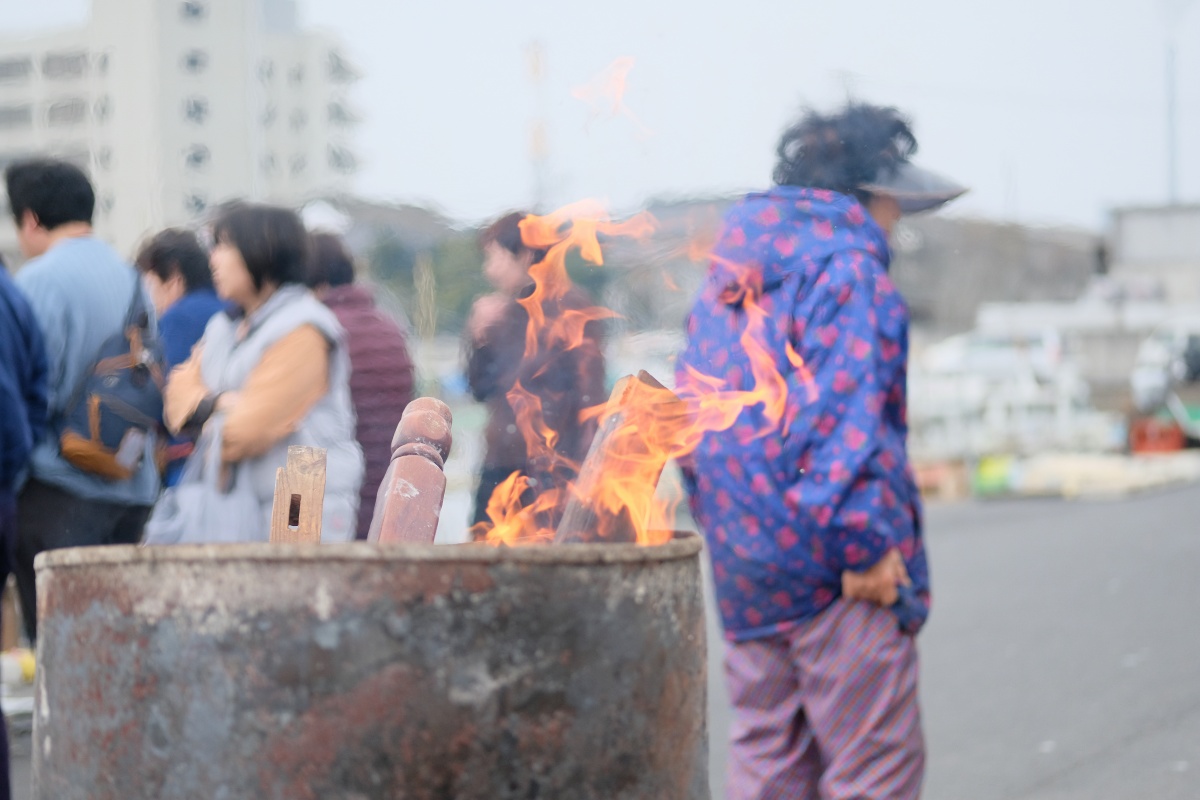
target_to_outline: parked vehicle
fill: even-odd
[[[1140,345],[1130,380],[1134,404],[1141,413],[1150,413],[1168,405],[1172,394],[1196,395],[1195,402],[1200,402],[1200,316],[1173,317],[1160,326]],[[1190,398],[1184,398],[1185,404]]]

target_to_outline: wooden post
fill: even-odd
[[[319,543],[321,537],[323,506],[326,478],[326,449],[291,445],[288,449],[286,466],[277,470],[270,534],[270,543]]]
[[[392,442],[392,460],[381,484],[367,541],[385,543],[432,543],[436,536],[446,484],[443,466],[452,446],[452,417],[449,407],[435,398],[418,398],[406,406]]]
[[[616,510],[602,508],[596,501],[599,488],[606,479],[612,479],[621,468],[622,460],[655,458],[662,447],[652,449],[646,442],[669,442],[686,422],[686,406],[677,397],[647,372],[641,371],[635,376],[627,376],[619,381],[610,396],[605,418],[594,438],[571,491],[571,496],[555,535],[554,543],[611,542],[636,542],[636,525],[626,506]],[[644,492],[647,500],[654,495],[665,462],[664,458],[648,481],[637,488]]]

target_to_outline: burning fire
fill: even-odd
[[[556,452],[557,434],[545,421],[540,399],[518,383],[508,393],[531,463],[572,476],[565,488],[538,489],[528,476],[515,471],[494,492],[485,510],[490,521],[475,528],[489,543],[515,545],[571,539],[572,530],[581,526],[591,532],[589,539],[657,544],[668,538],[680,497],[659,498],[655,490],[666,463],[693,452],[706,433],[729,430],[746,409],[762,405],[762,424],[755,436],[766,436],[785,423],[789,378],[780,372],[767,335],[768,314],[758,302],[762,286],[756,272],[743,269],[734,300],[740,303],[747,322],[739,340],[750,363],[750,389],[731,388],[725,381],[687,367],[686,378],[674,393],[643,373],[618,385],[609,403],[585,410],[583,417],[599,421],[592,453],[602,452],[603,458],[577,465]],[[530,269],[535,290],[520,302],[528,313],[525,358],[534,359],[542,346],[580,347],[586,323],[618,316],[604,307],[558,313],[547,312],[571,287],[565,264],[568,253],[574,249],[593,267],[604,264],[600,237],[628,236],[642,240],[655,230],[655,220],[645,212],[621,222],[613,221],[597,203],[577,203],[545,216],[527,216],[521,223],[522,239],[530,248],[547,250],[545,257]],[[788,343],[786,359],[799,376],[809,402],[816,398],[816,386],[802,358]],[[564,505],[567,511],[558,525],[554,523]]]
[[[647,137],[653,134],[629,108],[624,101],[629,73],[635,65],[635,58],[626,55],[615,60],[598,75],[586,84],[575,88],[571,92],[573,97],[586,103],[592,111],[588,123],[605,112],[612,118],[623,115],[632,121],[640,136]]]

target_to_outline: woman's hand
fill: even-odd
[[[469,335],[474,342],[483,343],[485,332],[503,319],[506,308],[511,301],[507,296],[496,293],[479,297],[472,306],[467,326]]]
[[[906,570],[903,559],[898,549],[893,548],[886,553],[882,559],[865,572],[846,571],[842,573],[842,592],[844,597],[851,600],[864,600],[886,607],[894,605],[898,598],[898,586],[908,586],[911,582]]]

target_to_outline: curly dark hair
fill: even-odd
[[[908,119],[895,108],[852,102],[843,109],[831,115],[806,108],[801,119],[785,130],[777,147],[778,160],[772,176],[776,184],[825,189],[854,196],[865,203],[871,195],[860,187],[890,175],[917,152],[917,143]]]

